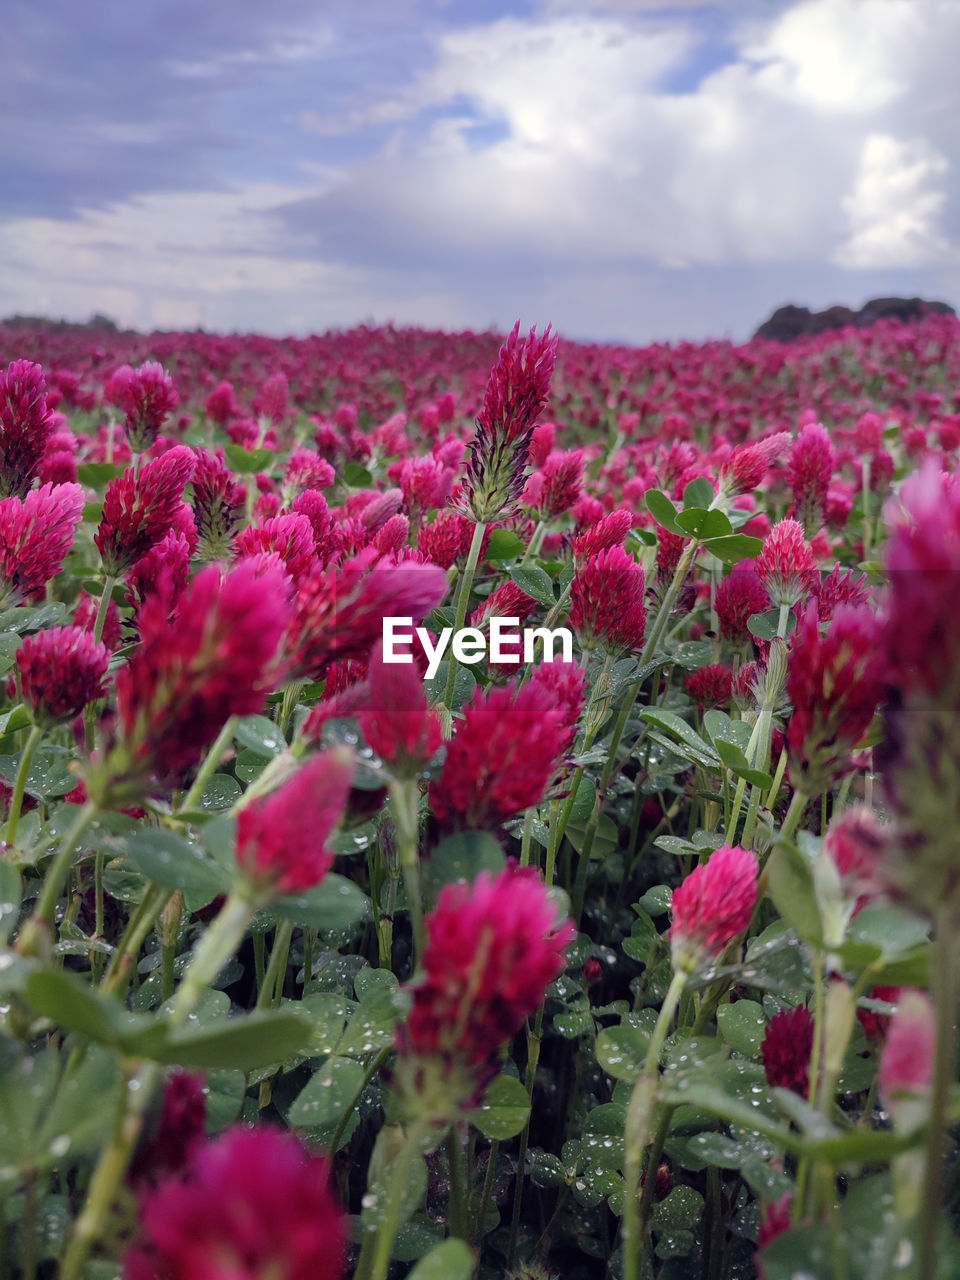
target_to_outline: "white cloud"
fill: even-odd
[[[922,140],[902,141],[888,134],[874,133],[865,138],[853,192],[842,201],[850,227],[850,236],[839,248],[834,259],[843,266],[864,269],[895,266],[929,266],[960,259],[938,227],[948,199],[941,183],[950,167],[945,157]]]

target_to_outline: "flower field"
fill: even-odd
[[[521,1280],[750,1280],[947,1280],[960,1274],[957,1035],[960,905],[960,321],[937,316],[779,343],[587,347],[536,329],[504,336],[364,328],[303,340],[0,326],[0,1277],[76,1280]]]

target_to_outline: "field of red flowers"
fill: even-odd
[[[303,340],[0,327],[0,1166],[0,1277],[71,1280],[521,1280],[695,1280],[947,1280],[960,1274],[957,1034],[960,890],[960,321],[934,317],[781,344],[589,347],[534,330],[502,336],[367,328]],[[404,650],[389,619],[417,636]]]

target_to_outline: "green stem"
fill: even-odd
[[[790,839],[799,823],[809,798],[805,793],[799,790],[795,790],[777,838],[784,841]]]
[[[255,913],[255,907],[246,899],[231,893],[206,931],[201,937],[179,987],[173,999],[168,1016],[173,1026],[182,1023],[194,1009],[205,991],[216,978],[225,963],[237,950]]]
[[[499,1156],[499,1139],[493,1139],[489,1149],[488,1162],[484,1178],[478,1212],[475,1218],[472,1238],[474,1243],[478,1243],[482,1239],[484,1232],[483,1226],[486,1216],[487,1208],[491,1199],[497,1161]]]
[[[486,527],[486,523],[477,523],[474,528],[473,536],[467,558],[459,584],[455,608],[454,636],[463,629],[468,607],[469,598],[479,558]],[[457,663],[451,654],[443,702],[451,710],[457,671]]]
[[[426,945],[426,937],[420,876],[419,841],[419,786],[415,779],[394,780],[389,787],[394,809],[398,851],[405,884],[414,942],[414,969],[421,961]]]
[[[401,1222],[405,1195],[409,1184],[413,1163],[419,1149],[423,1132],[423,1125],[415,1123],[405,1138],[404,1144],[396,1161],[388,1192],[387,1205],[383,1222],[377,1233],[375,1246],[371,1257],[365,1266],[362,1257],[354,1280],[386,1280],[390,1264],[394,1241]]]
[[[194,809],[227,748],[232,740],[237,721],[235,717],[230,716],[226,721],[216,739],[210,748],[189,790],[179,806],[179,811],[187,812]]]
[[[172,896],[172,892],[150,883],[141,901],[134,910],[108,967],[102,986],[103,994],[113,994],[121,987],[144,941],[167,902]]]
[[[87,801],[62,840],[57,855],[45,875],[41,892],[34,911],[33,920],[43,922],[52,927],[54,923],[56,907],[71,867],[77,846],[98,812],[98,805],[92,801]]]
[[[256,1005],[256,1009],[265,1009],[279,1002],[278,993],[282,992],[283,980],[287,964],[294,925],[291,921],[283,920],[277,928],[266,974],[260,989]]]
[[[117,582],[117,578],[112,575],[106,575],[103,589],[100,599],[94,625],[94,639],[101,642],[108,609],[112,596],[113,589]]]
[[[466,1216],[466,1191],[464,1171],[464,1158],[461,1140],[457,1126],[453,1125],[448,1132],[446,1141],[450,1178],[450,1188],[448,1221],[449,1235],[467,1241],[468,1235]]]
[[[638,666],[643,667],[655,651],[668,621],[673,604],[687,576],[699,545],[698,540],[692,539],[686,546],[681,554],[676,570],[662,601],[653,626],[648,636],[638,661]]]
[[[44,734],[44,729],[37,725],[32,725],[21,754],[10,804],[9,814],[6,828],[5,841],[8,846],[13,846],[16,838],[28,774],[37,748]]]
[[[331,1155],[335,1155],[342,1145],[347,1126],[355,1111],[365,1090],[389,1057],[394,1051],[394,1044],[389,1044],[382,1049],[371,1061],[365,1070],[363,1078],[350,1104],[344,1111],[332,1138],[329,1148]]]
[[[958,965],[954,949],[951,910],[945,905],[936,917],[931,968],[935,998],[937,1035],[931,1092],[924,1191],[919,1236],[919,1280],[934,1280],[937,1270],[937,1245],[943,1205],[944,1175],[944,1149],[947,1127],[946,1115],[949,1092],[956,1078],[956,1019],[958,996]]]
[[[625,1168],[624,1209],[621,1226],[623,1250],[623,1280],[639,1280],[639,1262],[641,1239],[638,1193],[643,1155],[649,1141],[651,1125],[655,1110],[660,1058],[668,1031],[687,980],[687,974],[680,969],[674,973],[651,1037],[643,1071],[634,1088],[628,1105],[625,1138]]]
[[[522,564],[527,562],[532,556],[536,556],[539,552],[542,542],[547,530],[547,522],[540,518],[537,524],[533,534],[525,550],[520,562]]]
[[[530,1118],[529,1115],[522,1131],[517,1162],[510,1232],[507,1253],[507,1271],[512,1270],[517,1244],[525,1180],[525,1166],[529,1140]],[[528,1027],[527,1036],[528,1055],[524,1083],[528,1098],[532,1101],[540,1053],[544,1008],[542,1003],[538,1009],[534,1027]]]

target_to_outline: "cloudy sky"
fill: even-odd
[[[960,177],[958,163],[960,0],[327,0],[7,0],[0,98],[0,316],[17,311],[82,319],[99,310],[130,326],[302,333],[368,321],[460,328],[552,323],[569,337],[633,341],[746,335],[785,300],[818,307],[893,292],[939,297],[960,306]]]

